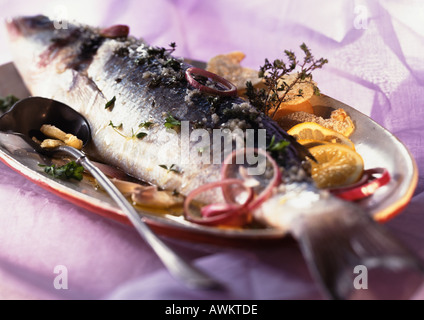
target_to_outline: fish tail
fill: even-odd
[[[424,270],[422,261],[397,239],[382,225],[377,223],[357,205],[344,204],[340,211],[332,211],[323,215],[311,215],[298,220],[292,232],[297,239],[311,273],[321,286],[327,297],[331,299],[342,300],[350,298],[356,289],[365,289],[355,284],[355,277],[360,270],[371,270],[375,269],[384,274],[380,269],[390,273],[405,272],[414,272],[424,278]],[[390,281],[390,279],[379,279],[379,281]]]

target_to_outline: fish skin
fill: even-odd
[[[219,178],[220,165],[184,165],[180,155],[174,150],[180,150],[179,146],[163,125],[166,115],[170,114],[177,119],[190,121],[191,131],[196,123],[210,129],[217,129],[232,118],[225,114],[225,110],[232,110],[233,104],[245,104],[244,99],[229,97],[221,98],[215,112],[219,117],[219,121],[215,124],[212,119],[210,96],[203,94],[195,94],[194,104],[185,100],[187,92],[194,90],[185,80],[173,82],[169,85],[150,86],[152,79],[145,75],[149,73],[156,75],[161,69],[167,72],[171,70],[171,74],[163,77],[166,81],[176,75],[180,77],[189,66],[179,60],[171,60],[180,66],[182,72],[176,73],[169,68],[164,68],[161,60],[174,59],[169,55],[154,57],[152,63],[135,63],[145,56],[147,50],[158,50],[135,38],[113,39],[102,38],[99,29],[69,24],[67,29],[55,29],[52,21],[43,16],[16,18],[8,23],[15,63],[25,83],[32,94],[55,99],[68,104],[86,117],[90,123],[93,134],[92,152],[109,163],[120,167],[131,175],[165,189],[174,190],[184,194],[205,183]],[[303,149],[274,122],[264,115],[256,112],[256,118],[260,117],[262,121],[246,119],[253,129],[258,129],[260,125],[267,129],[267,141],[275,136],[277,141],[288,138],[292,143],[287,150],[285,161],[291,165],[301,167],[301,158],[296,148]],[[116,125],[123,123],[123,135],[131,136],[132,130],[137,130],[140,123],[148,121],[155,123],[143,140],[124,139],[109,126],[110,120]],[[172,172],[166,172],[159,164],[169,167],[173,164],[184,174],[180,175]],[[110,110],[105,110],[106,103],[116,96],[115,106]],[[34,52],[33,56],[22,55],[21,52]],[[193,142],[189,148],[194,148]]]
[[[221,165],[183,165],[175,152],[180,147],[173,136],[163,127],[164,113],[169,113],[178,119],[203,124],[210,128],[218,127],[230,118],[223,111],[243,102],[236,98],[223,98],[215,111],[220,117],[220,122],[214,124],[210,115],[211,102],[202,94],[192,104],[185,101],[186,91],[192,89],[185,83],[149,86],[148,72],[156,73],[161,63],[157,58],[152,64],[135,63],[136,59],[142,58],[144,50],[136,51],[141,46],[152,48],[135,38],[117,39],[105,39],[99,36],[99,29],[69,24],[66,30],[54,30],[52,21],[43,16],[16,18],[7,23],[12,49],[15,54],[15,64],[32,94],[55,99],[70,105],[88,119],[93,133],[91,152],[137,177],[166,189],[177,190],[184,195],[205,183],[218,180]],[[370,268],[381,267],[394,271],[404,267],[423,274],[422,262],[380,225],[374,222],[362,208],[334,197],[327,192],[316,189],[302,167],[302,149],[274,122],[263,115],[255,114],[255,120],[250,123],[256,130],[260,124],[267,129],[267,141],[274,135],[279,140],[286,139],[292,142],[288,149],[282,167],[284,184],[254,213],[255,218],[270,226],[286,230],[298,240],[308,266],[328,298],[347,299],[353,291],[352,272],[355,266],[364,265]],[[117,134],[108,124],[111,120],[115,124],[124,123],[123,133],[127,135],[142,122],[152,121],[158,124],[148,131],[148,136],[142,140],[126,139]],[[167,165],[176,164],[181,173],[167,172],[159,164]],[[105,104],[115,96],[117,101],[111,110],[105,110]],[[180,61],[180,66],[184,71],[189,66]]]

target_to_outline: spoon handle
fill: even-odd
[[[110,180],[80,151],[74,148],[64,146],[59,148],[63,151],[75,157],[77,162],[83,166],[97,181],[105,190],[117,204],[127,216],[143,239],[147,242],[156,253],[163,263],[167,268],[171,275],[180,280],[190,287],[205,289],[213,289],[221,287],[219,283],[211,278],[202,271],[189,264],[179,256],[161,240],[156,235],[142,219],[134,208]]]

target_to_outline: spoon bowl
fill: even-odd
[[[65,132],[76,136],[83,141],[84,147],[91,139],[91,131],[88,121],[80,114],[67,105],[55,100],[39,97],[31,97],[19,101],[6,113],[0,117],[0,131],[19,135],[37,151],[44,154],[49,155],[64,153],[76,158],[76,162],[83,166],[97,181],[123,211],[141,236],[156,253],[168,270],[174,277],[190,287],[204,289],[214,289],[221,288],[221,285],[206,274],[188,263],[179,256],[160,239],[153,232],[134,208],[116,187],[87,157],[82,151],[69,146],[61,146],[51,149],[43,149],[33,140],[33,136],[42,141],[45,137],[40,130],[43,124],[53,125]]]
[[[31,141],[34,136],[39,140],[46,138],[40,131],[41,126],[45,124],[53,125],[65,132],[76,136],[83,141],[83,146],[87,145],[91,139],[91,133],[90,126],[86,118],[70,107],[63,103],[50,99],[39,97],[30,97],[19,101],[6,113],[0,119],[0,130],[4,132],[10,132],[19,133]]]

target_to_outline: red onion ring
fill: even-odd
[[[228,180],[228,172],[231,164],[233,164],[234,159],[242,152],[244,153],[249,150],[253,152],[260,153],[265,156],[268,161],[272,164],[273,170],[274,175],[270,182],[264,190],[253,200],[248,204],[248,210],[254,210],[269,198],[272,194],[272,190],[276,187],[281,183],[281,173],[277,164],[273,158],[269,154],[269,153],[262,149],[240,149],[232,152],[224,161],[221,171],[221,177],[222,181]],[[233,203],[235,202],[230,196],[231,192],[223,185],[223,192],[225,200],[229,203]]]
[[[237,96],[237,87],[229,81],[215,74],[199,68],[194,67],[190,67],[185,71],[185,76],[188,82],[194,87],[198,89],[203,92],[216,95],[227,96]],[[193,74],[201,75],[223,85],[228,90],[220,90],[209,87],[201,84],[196,80],[194,79]]]
[[[389,173],[387,169],[383,168],[372,168],[364,171],[362,178],[356,184],[345,187],[330,189],[329,190],[332,194],[342,199],[350,201],[354,201],[362,199],[374,194],[376,190],[385,185],[389,182],[391,178]],[[377,178],[372,175],[379,174],[382,175]]]
[[[184,202],[184,213],[186,220],[204,225],[232,225],[239,226],[245,224],[249,218],[247,207],[253,198],[253,189],[244,186],[244,181],[237,179],[226,179],[228,180],[214,182],[203,185],[189,193]],[[236,204],[220,203],[207,205],[200,210],[203,217],[196,217],[191,214],[190,207],[191,201],[199,194],[214,188],[221,188],[228,185],[236,185],[243,186],[248,192],[248,198],[241,204]]]
[[[100,32],[100,35],[104,37],[113,39],[127,37],[129,34],[129,27],[126,25],[115,25],[110,27],[102,29]]]

